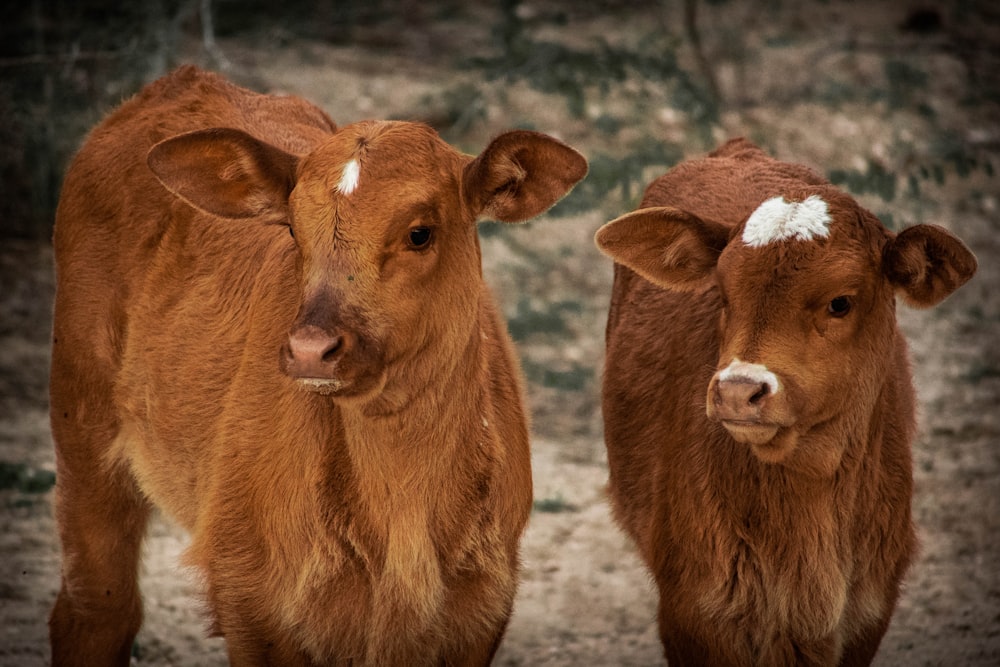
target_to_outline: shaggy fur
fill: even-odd
[[[641,209],[607,224],[597,234],[598,246],[617,261],[607,335],[603,401],[612,504],[618,522],[635,541],[659,588],[659,631],[670,665],[864,665],[872,660],[896,603],[901,579],[916,550],[910,510],[912,482],[910,448],[915,429],[914,396],[905,342],[895,322],[895,294],[923,308],[936,304],[973,275],[976,260],[961,242],[942,229],[924,224],[894,235],[869,213],[808,168],[773,160],[747,140],[732,140],[705,158],[681,164],[649,185]],[[776,197],[829,208],[829,233],[747,240],[743,227],[762,203]]]
[[[141,542],[151,507],[158,506],[193,534],[186,560],[200,572],[214,630],[225,637],[233,665],[480,665],[489,663],[506,627],[516,589],[519,541],[531,506],[530,460],[520,378],[511,343],[482,277],[475,219],[485,213],[512,222],[535,216],[556,201],[587,172],[584,158],[556,140],[531,132],[507,132],[476,159],[454,151],[425,126],[409,123],[362,123],[338,129],[324,113],[299,98],[257,95],[187,66],[150,85],[94,129],[67,174],[54,232],[58,277],[53,339],[51,413],[58,468],[56,507],[63,548],[62,587],[50,619],[54,665],[126,665],[143,610],[136,580]]]

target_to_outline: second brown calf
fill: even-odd
[[[906,345],[895,319],[896,296],[917,307],[933,306],[974,275],[976,260],[962,243],[943,228],[921,224],[894,234],[852,199],[806,167],[773,160],[748,141],[734,139],[703,159],[683,163],[649,185],[640,209],[605,225],[597,234],[597,245],[617,262],[608,325],[603,400],[612,503],[617,520],[636,543],[659,588],[659,631],[670,665],[866,665],[872,660],[895,607],[901,581],[916,548],[910,510],[912,483],[910,446],[915,432],[914,397]]]

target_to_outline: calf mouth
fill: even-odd
[[[336,395],[346,388],[347,384],[342,380],[331,378],[323,378],[303,377],[294,379],[299,386],[307,391],[327,396]]]
[[[341,400],[345,402],[355,400],[365,402],[370,400],[381,393],[385,387],[387,378],[387,373],[383,370],[376,373],[366,373],[356,377],[314,377],[306,376],[293,378],[297,386],[304,391]]]
[[[723,420],[722,424],[730,435],[738,442],[759,447],[770,443],[775,437],[780,429],[779,425],[753,421]]]
[[[751,451],[757,459],[766,464],[783,464],[789,462],[789,457],[796,448],[799,438],[799,431],[793,426],[771,423],[731,420],[723,420],[722,424],[733,439],[742,444],[750,445]]]

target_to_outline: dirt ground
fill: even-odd
[[[1000,174],[1000,20],[988,3],[966,3],[931,27],[911,25],[913,14],[906,2],[852,4],[816,1],[777,10],[782,3],[707,3],[699,16],[704,47],[722,102],[713,116],[686,97],[677,77],[653,82],[632,68],[578,80],[571,94],[537,85],[538,69],[497,79],[488,68],[496,13],[478,5],[450,18],[425,12],[418,30],[399,32],[397,23],[360,30],[352,46],[294,39],[276,28],[219,40],[234,79],[261,91],[301,94],[323,106],[339,123],[371,117],[427,119],[467,152],[479,151],[491,135],[510,126],[527,126],[559,136],[591,158],[591,177],[603,195],[583,187],[575,209],[514,228],[483,224],[484,271],[504,308],[522,355],[534,419],[533,454],[536,508],[523,541],[523,577],[512,621],[496,665],[663,665],[656,633],[654,591],[630,544],[611,522],[603,493],[606,473],[598,395],[611,266],[592,246],[593,232],[604,222],[634,206],[640,185],[665,169],[656,156],[696,156],[727,136],[748,135],[781,158],[809,164],[837,179],[893,228],[930,221],[950,228],[972,248],[981,262],[977,277],[938,308],[919,312],[900,307],[898,316],[909,339],[922,426],[914,447],[914,512],[922,545],[876,665],[1000,665]],[[59,550],[51,508],[54,461],[47,417],[48,340],[53,286],[51,247],[44,243],[0,238],[0,667],[47,665],[46,618],[59,586]],[[147,538],[142,586],[148,616],[134,651],[134,665],[224,665],[226,661],[222,640],[206,638],[193,576],[177,567],[187,537],[157,517]],[[580,52],[672,48],[681,72],[706,77],[683,32],[679,8],[550,19],[548,4],[521,4],[526,33],[538,48],[555,43]],[[194,39],[182,47],[182,61],[208,62]],[[538,61],[535,68],[557,70],[561,61]],[[618,182],[614,164],[634,175]]]

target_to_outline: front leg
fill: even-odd
[[[839,663],[839,667],[866,667],[872,663],[884,635],[888,628],[890,618],[887,614],[885,618],[881,619],[874,625],[866,628],[857,636],[852,639],[845,647]]]
[[[444,657],[441,662],[441,667],[486,667],[491,664],[497,652],[505,634],[509,619],[509,614],[494,634],[485,636],[481,641],[468,644],[458,648]]]
[[[125,465],[108,465],[105,454],[112,446],[117,428],[110,408],[101,401],[102,396],[91,387],[89,401],[76,411],[76,403],[62,396],[85,394],[84,390],[52,392],[53,434],[57,449],[57,475],[55,509],[62,549],[62,580],[60,590],[49,620],[52,664],[57,667],[101,665],[128,666],[135,636],[142,622],[143,608],[138,585],[140,553],[150,508]],[[55,366],[52,376],[58,381],[61,368]]]
[[[233,667],[314,667],[315,663],[299,649],[286,639],[267,634],[258,628],[243,627],[238,629],[232,628],[223,633],[227,646],[229,664]]]

